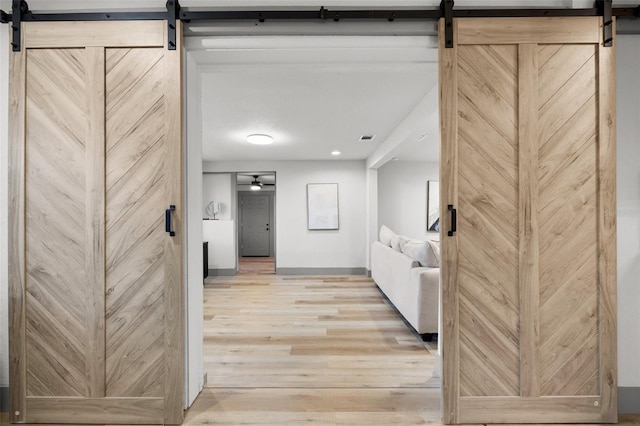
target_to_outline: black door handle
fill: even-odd
[[[457,229],[457,212],[453,205],[449,204],[448,209],[451,213],[451,220],[450,229],[448,232],[448,236],[453,236]]]
[[[172,237],[176,236],[175,235],[175,231],[172,230],[171,222],[172,212],[175,211],[176,207],[175,205],[170,205],[168,209],[165,210],[165,231]]]

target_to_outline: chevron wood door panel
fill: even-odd
[[[458,98],[460,127],[459,142],[459,174],[458,189],[460,214],[458,224],[460,254],[458,268],[460,307],[460,395],[519,395],[518,311],[518,206],[517,51],[514,46],[460,46],[458,52],[460,76]],[[480,310],[477,300],[483,301]],[[480,86],[488,89],[477,90]]]
[[[444,420],[449,423],[600,423],[616,421],[615,216],[606,213],[615,210],[614,49],[602,47],[599,18],[579,18],[582,30],[573,32],[574,25],[566,19],[472,19],[454,20],[454,48],[444,49],[442,22],[440,27],[441,153],[441,212],[455,208],[457,229],[450,237],[454,215],[442,215],[443,334],[442,338]]]
[[[28,51],[26,115],[29,119],[26,128],[26,185],[28,189],[26,200],[26,314],[27,396],[83,396],[88,389],[86,375],[88,330],[86,326],[88,314],[84,301],[88,299],[84,283],[88,282],[87,259],[87,209],[85,197],[86,189],[86,136],[88,128],[86,112],[85,55],[84,49],[51,49]]]
[[[165,25],[157,22],[138,22],[130,38],[108,37],[119,25],[111,21],[102,32],[100,23],[91,23],[91,29],[81,24],[72,38],[62,23],[23,23],[23,51],[11,54],[11,232],[12,246],[10,274],[11,407],[12,421],[30,423],[177,424],[182,422],[183,353],[180,202],[182,198],[181,123],[181,44],[175,52],[167,50]],[[172,215],[175,238],[165,232],[165,208],[178,205]],[[129,21],[120,30],[132,29]]]
[[[596,48],[592,45],[548,45],[539,52],[539,78],[540,86],[538,114],[539,120],[539,203],[540,333],[539,339],[540,383],[540,395],[598,395],[598,391],[597,254],[597,124]],[[557,69],[556,63],[563,64],[561,74]]]
[[[163,395],[164,356],[164,329],[153,324],[163,324],[164,248],[164,208],[170,203],[166,196],[166,114],[163,78],[165,73],[164,49],[144,49],[107,49],[106,70],[106,159],[106,284],[107,288],[106,309],[106,348],[107,396],[133,396],[154,397]]]

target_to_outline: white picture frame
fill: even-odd
[[[338,189],[338,183],[313,183],[307,185],[307,202],[308,224],[308,230],[339,230],[339,224]]]

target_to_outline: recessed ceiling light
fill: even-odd
[[[341,153],[342,152],[335,150],[337,151],[333,151],[332,150],[331,155],[336,156],[340,155]]]
[[[246,137],[247,141],[252,144],[259,145],[267,145],[272,144],[274,140],[272,136],[264,134],[253,134]]]

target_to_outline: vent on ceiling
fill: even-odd
[[[371,142],[377,136],[375,135],[362,135],[359,139],[360,142]]]

